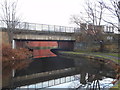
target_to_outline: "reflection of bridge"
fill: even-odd
[[[24,76],[20,77],[13,78],[12,82],[13,86],[11,85],[13,87],[18,87],[28,85],[37,83],[42,82],[43,82],[55,79],[62,78],[67,76],[71,76],[80,73],[76,71],[75,68],[67,68],[65,69],[57,70],[46,72],[40,73],[29,75]],[[61,84],[67,82],[69,82],[75,79],[73,78],[68,77],[70,78],[68,81],[64,80],[65,81],[62,80]],[[55,85],[55,84],[56,83],[52,84]],[[51,84],[50,86],[52,86]],[[43,88],[42,86],[41,88]]]
[[[12,80],[11,87],[15,87],[14,88],[23,86],[38,85],[38,86],[39,88],[43,88],[52,86],[61,84],[72,81],[76,80],[76,78],[72,77],[77,74],[80,74],[80,77],[78,78],[80,81],[80,83],[85,85],[86,84],[89,82],[89,83],[94,81],[95,80],[99,80],[103,78],[104,77],[109,77],[114,78],[115,76],[115,75],[114,71],[106,66],[106,67],[102,64],[99,64],[101,63],[97,61],[97,62],[92,63],[92,62],[87,60],[83,58],[75,58],[74,61],[75,67],[66,68],[62,69],[49,71],[45,72],[37,73],[21,76],[14,77]],[[39,86],[39,84],[40,84],[42,85]],[[100,66],[102,65],[102,67]],[[87,76],[87,80],[86,78]]]

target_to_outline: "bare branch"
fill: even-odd
[[[0,16],[0,17],[4,24],[5,23],[6,24],[9,38],[10,43],[11,43],[13,38],[12,39],[13,34],[12,36],[13,32],[18,24],[20,20],[18,16],[17,18],[17,6],[18,0],[15,1],[11,0],[3,0],[3,1],[0,5],[1,5],[2,13]]]

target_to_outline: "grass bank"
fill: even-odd
[[[69,51],[64,51],[60,53],[72,54],[81,55],[84,55],[94,57],[101,57],[102,58],[111,60],[117,63],[120,63],[120,59],[119,61],[120,55],[117,53],[108,53],[94,52],[82,52],[84,51],[80,52],[75,52],[71,51],[73,52]]]

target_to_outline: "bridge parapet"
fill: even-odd
[[[66,32],[71,33],[69,32],[74,33],[76,28],[74,27],[69,27],[63,26],[53,25],[41,24],[33,23],[23,22],[19,22],[17,26],[14,28],[24,30],[30,30],[43,31],[56,32],[64,32],[68,33]],[[3,28],[7,28],[6,23],[4,21],[0,21],[0,27]]]
[[[30,31],[30,30],[48,32],[59,32],[74,33],[79,33],[81,29],[80,29],[77,27],[71,27],[63,26],[55,25],[41,24],[34,23],[22,22],[16,22],[18,23],[15,28],[18,29],[22,30],[26,30]],[[113,33],[118,30],[118,28],[113,26],[110,26],[104,25],[102,26],[104,30],[102,31],[106,32]],[[7,28],[7,27],[6,23],[2,20],[0,20],[0,28]]]

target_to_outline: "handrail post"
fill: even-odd
[[[59,30],[61,33],[61,26],[59,26]]]
[[[55,31],[55,24],[54,26],[54,33]]]
[[[65,33],[66,31],[66,26],[65,28]]]
[[[35,24],[35,31],[36,29],[36,22]]]
[[[41,29],[42,32],[43,30],[43,24],[41,24],[42,31]]]
[[[48,30],[50,33],[50,29],[48,24]]]

